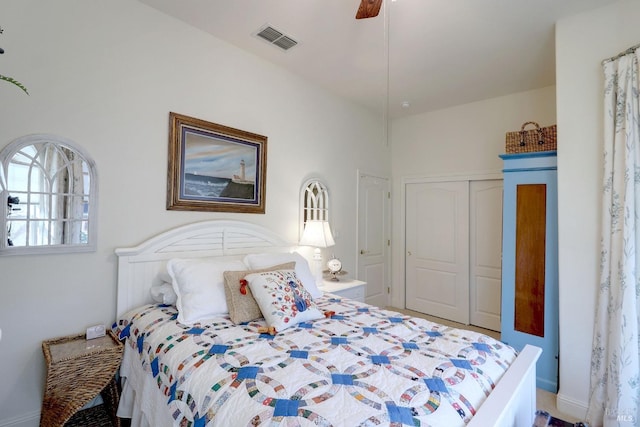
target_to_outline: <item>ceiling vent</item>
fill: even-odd
[[[276,46],[286,51],[298,44],[298,42],[289,36],[278,30],[269,25],[266,25],[260,29],[255,35],[271,44]]]

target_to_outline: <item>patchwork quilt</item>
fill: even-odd
[[[321,311],[336,313],[330,317],[299,324],[273,336],[259,332],[266,324],[262,321],[236,325],[226,316],[188,327],[177,322],[177,308],[166,305],[146,305],[118,319],[112,328],[122,339],[126,339],[125,357],[120,376],[127,378],[147,378],[156,400],[167,406],[160,409],[167,425],[184,426],[247,426],[270,425],[297,426],[464,426],[471,418],[517,355],[512,348],[488,336],[435,323],[326,294],[316,300]],[[151,404],[142,404],[143,408],[154,408]]]

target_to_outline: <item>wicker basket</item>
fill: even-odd
[[[116,405],[119,393],[113,377],[121,364],[123,346],[109,330],[106,336],[92,340],[85,340],[84,334],[43,341],[42,346],[47,368],[47,376],[40,422],[41,427],[63,426],[75,413],[102,392],[106,407]],[[119,425],[114,406],[111,418],[115,425]]]
[[[530,121],[523,124],[520,131],[507,132],[505,149],[506,153],[520,153],[544,151],[557,151],[557,126],[555,125],[544,127],[540,127],[538,123]],[[535,129],[524,130],[529,125],[533,125]]]

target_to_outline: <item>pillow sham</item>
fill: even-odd
[[[263,269],[273,265],[280,264],[293,261],[296,262],[295,273],[305,288],[313,298],[317,298],[323,295],[323,292],[319,289],[314,276],[306,259],[296,251],[291,253],[272,253],[250,254],[244,257],[244,263],[251,269]]]
[[[280,332],[301,322],[319,319],[324,317],[310,294],[298,278],[294,270],[276,270],[265,272],[248,274],[245,278],[269,327],[275,328],[275,332]]]
[[[246,294],[242,294],[240,287],[240,280],[245,278],[249,274],[257,273],[275,270],[294,270],[296,263],[291,261],[290,263],[282,264],[263,269],[255,270],[227,271],[223,272],[226,303],[229,310],[229,315],[233,323],[237,324],[251,321],[264,317],[252,293],[250,288],[246,288]]]
[[[228,309],[225,296],[223,272],[229,270],[247,270],[246,264],[239,260],[187,259],[172,259],[167,264],[167,270],[172,279],[172,285],[177,297],[176,306],[178,310],[178,322],[189,325],[207,319],[228,314]]]

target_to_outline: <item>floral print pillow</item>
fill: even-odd
[[[245,278],[269,327],[274,328],[277,333],[301,322],[319,319],[324,317],[323,313],[319,310],[310,293],[305,289],[294,270],[277,270],[265,272],[249,274]]]

